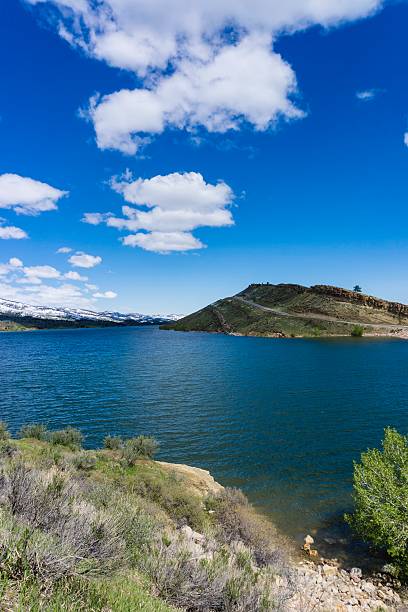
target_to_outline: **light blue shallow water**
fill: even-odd
[[[50,331],[0,334],[0,415],[15,432],[24,423],[40,421],[55,429],[70,424],[84,431],[87,446],[99,446],[107,433],[129,436],[142,433],[155,435],[161,441],[161,458],[208,468],[221,483],[242,487],[254,503],[272,515],[282,529],[298,538],[306,532],[319,528],[349,507],[352,462],[366,447],[379,445],[384,427],[391,424],[406,433],[408,429],[408,341],[368,339],[282,340],[161,331],[157,328],[124,328]]]

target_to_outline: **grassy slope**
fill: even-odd
[[[32,572],[32,566],[24,567],[25,554],[18,531],[14,532],[7,527],[10,513],[3,496],[0,501],[0,611],[86,611],[121,612],[139,610],[150,612],[176,612],[174,601],[177,597],[173,583],[180,571],[182,588],[195,589],[194,583],[188,584],[190,567],[174,559],[170,562],[166,555],[157,558],[157,543],[176,542],[179,526],[185,524],[215,541],[218,550],[213,569],[222,573],[222,566],[231,566],[231,581],[237,580],[243,589],[255,588],[274,572],[286,571],[273,552],[274,565],[261,570],[254,568],[251,555],[266,556],[273,550],[284,551],[287,543],[267,520],[255,513],[246,502],[232,492],[232,502],[223,502],[216,496],[198,494],[193,477],[180,475],[170,464],[163,466],[153,460],[141,459],[131,466],[124,462],[119,450],[75,450],[43,441],[25,438],[20,440],[0,441],[0,473],[7,473],[21,463],[25,471],[34,469],[50,478],[68,478],[82,493],[82,503],[91,503],[115,516],[115,507],[134,508],[143,521],[129,532],[143,533],[147,521],[150,531],[146,545],[136,544],[129,550],[133,561],[112,574],[89,578],[73,575],[61,580],[50,582]],[[251,553],[246,549],[231,555],[228,542],[238,540],[258,553]],[[248,612],[252,609],[252,603],[237,603],[239,609]],[[21,494],[27,497],[23,505],[30,504],[30,495],[23,484]],[[207,583],[202,594],[203,598],[210,596],[211,588]],[[12,533],[12,545],[7,545],[7,533]],[[17,449],[17,454],[8,452],[10,448]]]
[[[99,610],[125,612],[139,609],[148,612],[176,612],[175,608],[151,594],[151,586],[143,576],[134,571],[125,572],[111,579],[103,578],[93,581],[74,579],[63,582],[51,591],[44,590],[41,584],[28,580],[11,580],[0,571],[0,610],[21,610],[56,612],[63,609],[72,612],[88,610]],[[117,452],[101,450],[80,452],[96,459],[95,467],[91,470],[81,472],[82,478],[105,485],[115,487],[118,491],[134,497],[135,504],[140,504],[140,493],[144,497],[147,511],[162,525],[169,525],[178,517],[186,513],[195,527],[203,528],[207,517],[198,498],[191,495],[183,483],[175,480],[173,476],[161,468],[153,461],[141,460],[133,467],[123,467],[118,459]],[[46,442],[32,439],[13,441],[19,451],[19,459],[34,467],[43,467],[54,462],[60,465],[64,462],[70,462],[78,453],[61,446],[53,447]]]
[[[347,299],[341,299],[315,292],[310,288],[293,285],[270,286],[264,285],[254,285],[249,287],[239,295],[265,306],[280,309],[284,312],[293,313],[308,313],[319,314],[348,321],[354,321],[359,323],[399,325],[400,321],[398,317],[389,312],[371,307],[365,306]]]
[[[398,317],[389,312],[314,292],[308,288],[297,285],[252,285],[237,295],[256,303],[294,316],[288,317],[260,309],[233,298],[223,299],[164,328],[180,331],[200,331],[223,332],[254,336],[311,337],[337,335],[350,335],[353,325],[342,321],[352,321],[361,325],[368,324],[381,325],[385,324],[396,325],[400,324]],[[366,328],[366,333],[381,333],[381,329]],[[324,317],[339,319],[339,321],[327,321]],[[304,317],[309,313],[313,316],[309,319]],[[296,314],[303,316],[296,319]]]

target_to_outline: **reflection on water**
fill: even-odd
[[[384,426],[391,425],[406,433],[408,422],[407,399],[408,341],[372,339],[287,340],[230,337],[210,334],[165,332],[155,328],[124,328],[10,333],[0,335],[0,418],[7,420],[14,432],[25,422],[42,421],[54,428],[69,424],[82,428],[88,446],[100,445],[105,434],[134,435],[140,433],[154,434],[160,440],[162,458],[208,468],[222,483],[241,487],[255,504],[271,515],[283,530],[300,540],[306,532],[333,531],[333,520],[350,507],[352,462],[367,446],[379,446]]]

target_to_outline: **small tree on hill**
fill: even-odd
[[[361,463],[354,463],[354,492],[355,510],[353,514],[346,516],[346,520],[359,535],[379,548],[385,548],[394,563],[396,568],[403,577],[408,578],[408,438],[391,428],[386,428],[384,437],[382,450],[374,449],[369,450],[361,455]]]
[[[355,292],[362,293],[362,287],[360,285],[356,285],[353,287],[353,291]]]

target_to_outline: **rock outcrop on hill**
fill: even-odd
[[[348,301],[372,308],[387,311],[400,317],[404,317],[408,319],[408,305],[396,302],[392,302],[358,292],[328,285],[315,285],[310,288],[310,291],[324,295],[333,297],[337,299]]]

